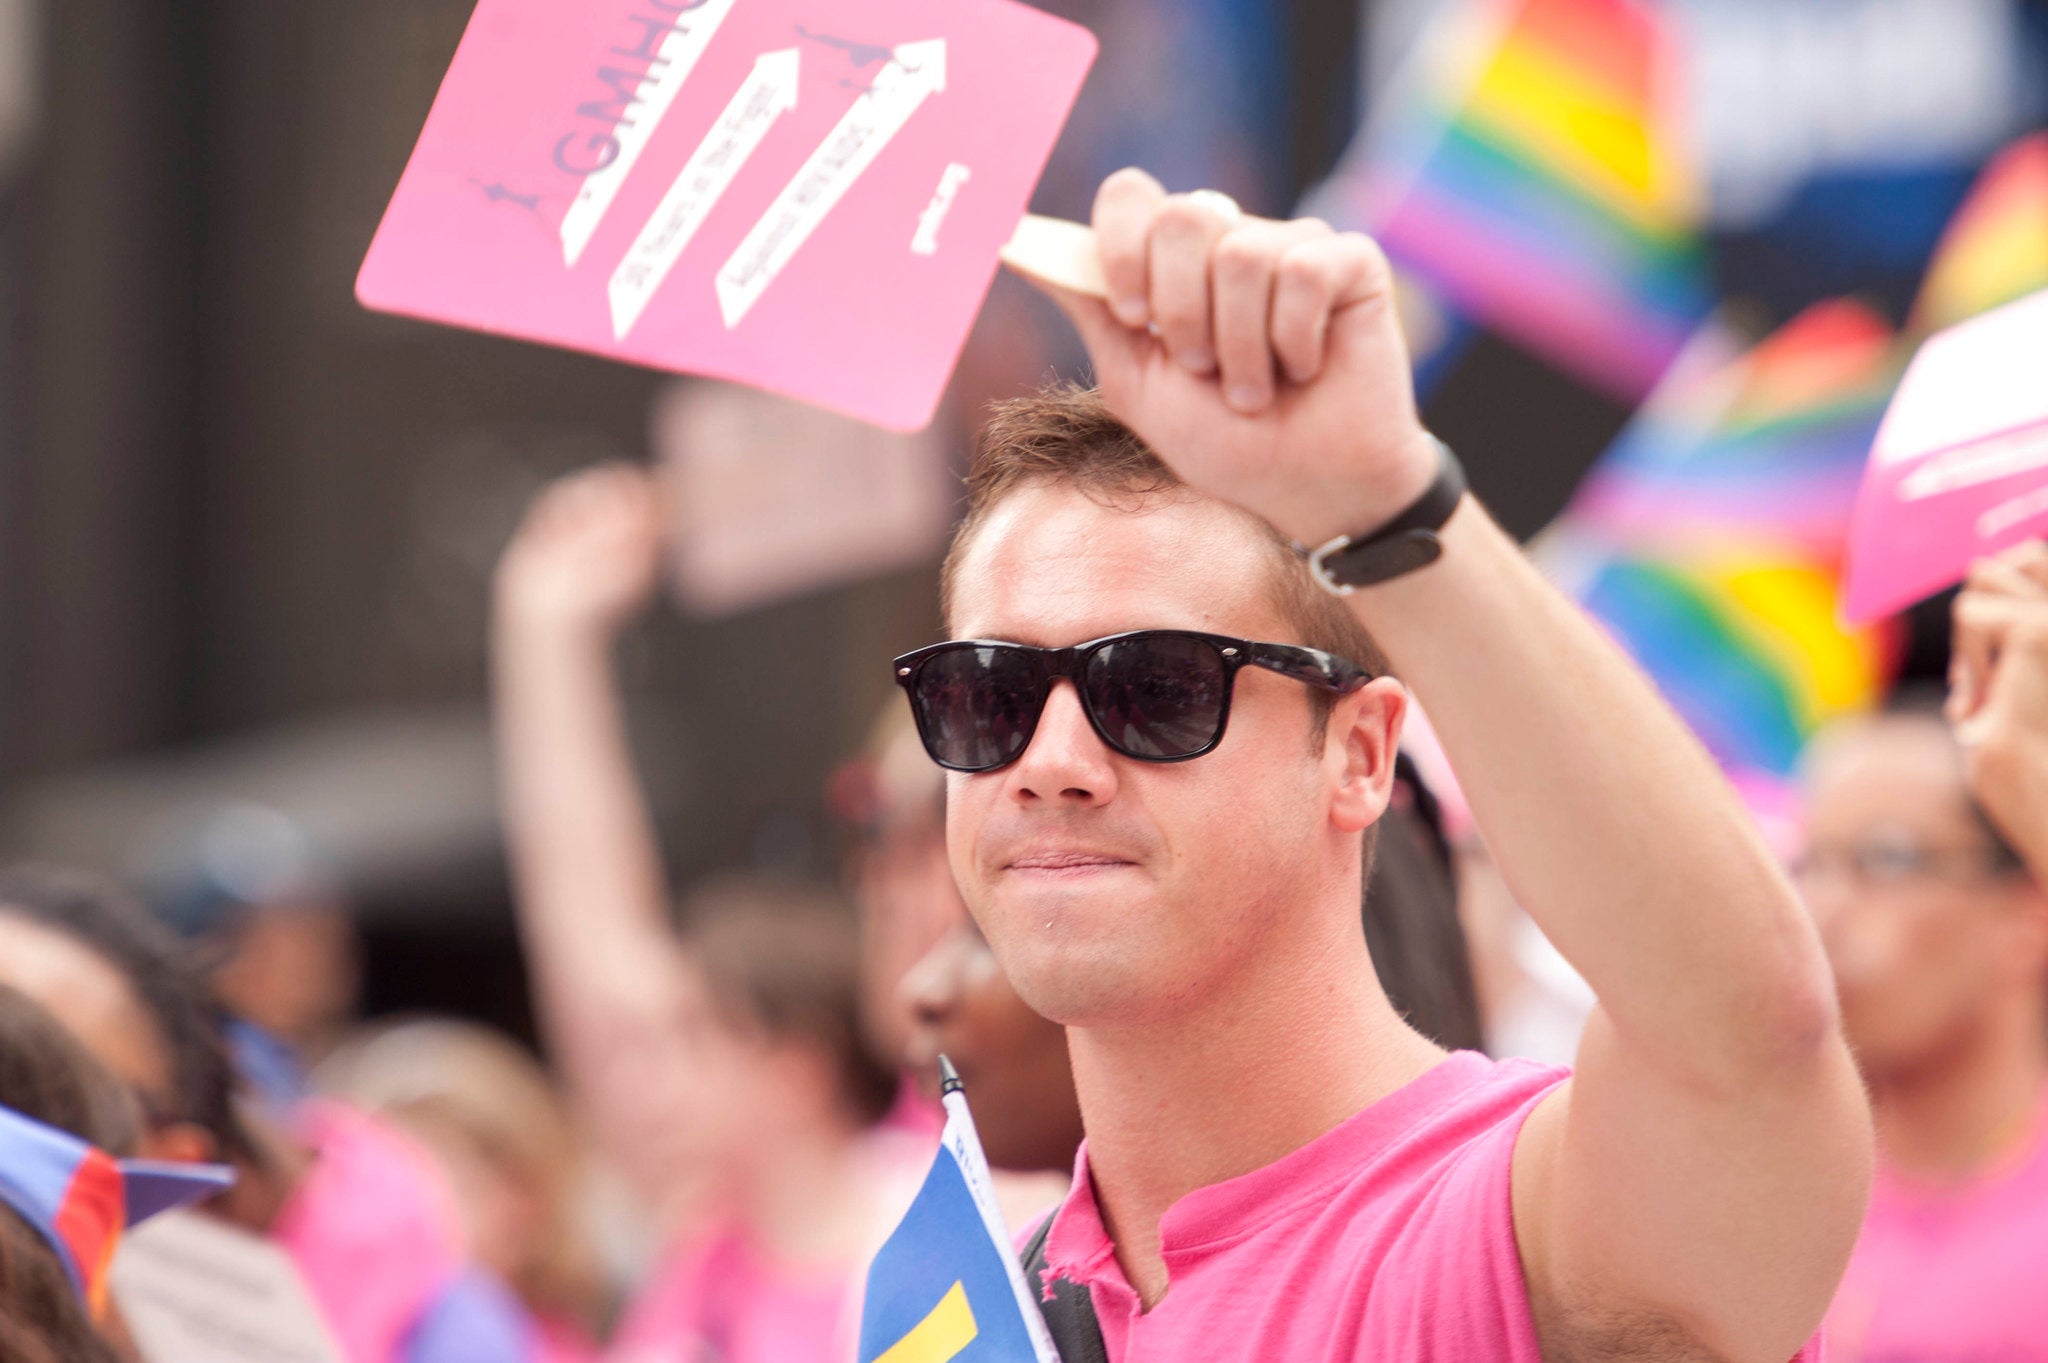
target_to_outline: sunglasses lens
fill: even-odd
[[[912,695],[918,725],[929,754],[943,766],[968,771],[986,770],[1016,759],[1028,743],[1044,703],[1043,684],[1029,654],[1019,649],[992,647],[962,647],[943,650],[928,657],[917,670]]]
[[[1111,745],[1132,758],[1164,759],[1186,757],[1204,750],[1218,738],[1231,682],[1226,665],[1216,646],[1199,639],[1160,635],[1109,643],[1090,655],[1085,675],[1087,704]]]

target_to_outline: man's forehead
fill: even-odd
[[[1838,723],[1816,736],[1805,757],[1809,812],[1821,814],[1860,812],[1896,817],[1911,815],[1938,817],[1967,815],[1968,801],[1961,754],[1943,721],[1938,716],[1910,713],[1859,717]]]
[[[1814,737],[1807,750],[1806,765],[1816,775],[1847,767],[1909,764],[1952,769],[1961,777],[1961,753],[1945,720],[1936,713],[1906,712],[1854,715],[1827,726]]]
[[[1020,489],[991,510],[956,563],[949,628],[957,637],[989,637],[1056,646],[1133,628],[1188,628],[1243,635],[1269,635],[1279,626],[1269,587],[1273,551],[1256,525],[1225,504],[1187,494],[1157,494],[1108,504],[1070,487],[1045,485]]]

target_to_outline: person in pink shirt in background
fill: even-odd
[[[536,1363],[592,1363],[598,1352],[594,1341],[612,1306],[595,1236],[583,1203],[592,1188],[572,1114],[537,1057],[506,1034],[471,1020],[445,1016],[413,1016],[370,1023],[348,1036],[311,1075],[315,1090],[395,1123],[435,1157],[459,1203],[467,1253],[514,1292],[536,1326]]]
[[[925,1139],[881,1126],[898,1096],[899,1075],[873,1055],[861,1031],[861,947],[854,908],[832,887],[748,876],[697,886],[673,915],[659,842],[632,761],[611,653],[622,629],[655,601],[665,536],[661,501],[646,471],[617,464],[568,476],[540,494],[501,559],[496,579],[493,693],[514,898],[544,1041],[591,1139],[628,1184],[665,1247],[606,1348],[617,1363],[659,1363],[710,1356],[728,1363],[806,1363],[852,1356],[864,1267],[914,1193],[931,1148]]]
[[[208,1204],[208,1211],[273,1240],[291,1256],[347,1363],[525,1363],[534,1355],[530,1321],[508,1290],[470,1262],[453,1194],[427,1151],[383,1120],[332,1102],[307,1101],[273,1117],[249,1103],[230,1064],[217,1005],[185,949],[130,896],[96,876],[55,867],[0,867],[0,977],[45,1007],[138,1096],[145,1119],[138,1153],[155,1160],[232,1163],[238,1173],[234,1188]]]
[[[1384,258],[1370,240],[1316,223],[1252,220],[1215,194],[1175,195],[1131,170],[1104,183],[1093,220],[1108,299],[1057,294],[1090,349],[1101,393],[1056,392],[1001,408],[983,437],[943,585],[952,642],[896,660],[930,755],[948,770],[948,845],[968,907],[1023,1001],[1066,1027],[1086,1136],[1076,1182],[1042,1249],[1055,1305],[1086,1291],[1109,1359],[1514,1363],[1613,1358],[1781,1363],[1820,1356],[1813,1338],[1851,1249],[1867,1193],[1872,1133],[1817,930],[1711,762],[1643,680],[1468,497],[1418,418]],[[1599,997],[1573,1072],[1444,1052],[1403,1023],[1376,981],[1357,906],[1374,826],[1386,807],[1407,694],[1385,659],[1428,708],[1507,881]],[[1347,559],[1353,594],[1325,593],[1290,545],[1367,540],[1405,515],[1436,532]]]
[[[2033,543],[1981,564],[1956,602],[1953,682],[1948,712],[1910,702],[1828,733],[1815,750],[1809,780],[1809,844],[1798,870],[1837,973],[1847,1025],[1874,1102],[1880,1160],[1869,1216],[1828,1321],[1836,1363],[2025,1363],[2048,1359],[2048,1294],[2041,1289],[2048,1250],[2048,868],[2048,549]]]

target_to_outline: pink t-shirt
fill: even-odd
[[[1835,1363],[2048,1363],[2048,1187],[2048,1110],[2044,1110],[2023,1153],[2000,1169],[1963,1187],[1940,1190],[1920,1186],[1880,1164],[1865,1225],[1826,1325]]]
[[[1147,1314],[1121,1271],[1097,1208],[1083,1148],[1073,1189],[1046,1243],[1049,1272],[1088,1285],[1111,1360],[1289,1360],[1365,1360],[1386,1363],[1541,1363],[1513,1227],[1510,1185],[1514,1144],[1529,1113],[1565,1079],[1567,1071],[1522,1060],[1497,1062],[1463,1051],[1318,1139],[1267,1167],[1187,1195],[1168,1210],[1159,1228],[1171,1291]],[[1800,1358],[1818,1363],[1817,1349]]]
[[[405,1340],[431,1302],[464,1270],[460,1215],[432,1157],[387,1122],[335,1103],[317,1101],[302,1105],[295,1115],[297,1134],[317,1154],[312,1166],[287,1200],[271,1229],[272,1238],[290,1254],[350,1363],[387,1363],[400,1357]]]
[[[712,1358],[722,1363],[827,1363],[850,1354],[849,1312],[855,1308],[855,1278],[843,1265],[801,1270],[773,1261],[752,1244],[736,1225],[729,1224],[690,1240],[668,1255],[635,1300],[605,1354],[607,1363],[683,1363]]]

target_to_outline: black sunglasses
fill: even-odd
[[[908,693],[918,731],[929,756],[943,768],[965,772],[991,771],[1018,759],[1029,745],[1055,680],[1073,683],[1092,728],[1107,746],[1128,758],[1154,762],[1179,762],[1213,751],[1224,735],[1236,673],[1249,664],[1340,694],[1354,692],[1373,678],[1363,668],[1341,657],[1315,649],[1181,630],[1136,630],[1057,649],[978,639],[943,642],[895,658],[895,679]]]

